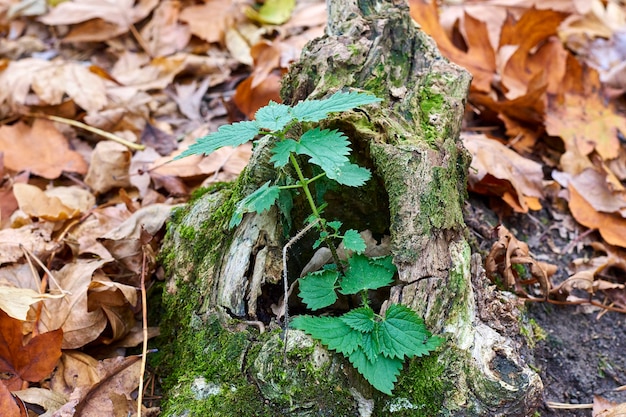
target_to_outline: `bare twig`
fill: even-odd
[[[137,150],[141,150],[145,149],[145,145],[134,143],[127,140],[111,133],[95,127],[93,127],[78,121],[52,115],[42,114],[29,114],[33,117],[45,118],[52,121],[69,125],[86,130],[103,137],[107,139],[115,141],[131,149]]]
[[[289,320],[288,306],[289,288],[288,278],[287,261],[287,253],[288,249],[302,237],[321,220],[317,218],[301,230],[292,238],[287,243],[283,248],[282,258],[283,264],[283,274],[284,296],[284,341],[285,345],[284,352],[284,357],[286,361],[287,336]]]

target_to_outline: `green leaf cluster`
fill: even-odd
[[[273,102],[258,110],[253,121],[246,121],[220,127],[217,131],[199,139],[177,158],[199,154],[209,154],[224,146],[237,146],[263,135],[274,137],[270,160],[276,169],[282,169],[289,163],[298,177],[288,177],[287,185],[272,184],[270,180],[238,202],[229,224],[231,228],[239,225],[245,214],[251,212],[262,213],[276,204],[285,212],[293,205],[292,193],[302,191],[311,209],[310,223],[315,222],[320,238],[313,244],[314,248],[324,243],[332,253],[334,265],[299,279],[300,297],[310,310],[320,310],[332,305],[341,297],[361,296],[363,305],[338,317],[320,316],[298,316],[292,322],[292,327],[301,329],[333,350],[342,353],[374,388],[390,395],[406,358],[425,355],[439,346],[443,339],[431,335],[415,312],[405,306],[394,304],[389,306],[383,316],[375,313],[368,303],[369,292],[391,285],[396,269],[391,257],[371,258],[364,255],[367,245],[357,230],[350,229],[341,234],[342,221],[327,221],[322,215],[326,204],[317,205],[308,186],[324,176],[339,184],[347,186],[361,186],[371,178],[370,171],[351,162],[349,158],[351,152],[349,139],[340,131],[307,126],[327,118],[330,113],[350,110],[356,107],[381,101],[376,96],[355,92],[338,92],[325,99],[303,101],[293,106]],[[308,162],[320,168],[312,171],[322,173],[309,178],[305,177],[297,156],[308,157]],[[334,244],[341,242],[348,256],[347,263],[340,260]],[[288,137],[293,131],[304,131],[299,137]],[[291,129],[299,124],[301,129]]]
[[[403,305],[391,304],[383,317],[379,316],[368,306],[354,309],[338,317],[297,316],[293,320],[290,326],[302,330],[320,341],[330,349],[342,353],[375,389],[390,395],[406,358],[423,356],[434,350],[442,343],[443,339],[432,335],[426,328],[423,321],[414,311]]]
[[[435,349],[443,340],[439,338],[431,336],[421,319],[410,308],[392,303],[387,310],[384,318],[379,316],[368,305],[350,311],[339,317],[298,316],[292,320],[292,327],[302,330],[319,340],[329,348],[345,355],[360,373],[377,389],[390,395],[405,357],[422,356]],[[300,279],[300,296],[309,309],[318,310],[332,305],[338,299],[337,292],[348,295],[355,294],[388,286],[391,282],[396,269],[390,256],[378,258],[371,258],[357,254],[349,258],[348,267],[343,276],[336,270],[325,270],[311,273]]]
[[[335,130],[315,128],[304,132],[300,138],[286,138],[286,132],[296,123],[319,121],[327,117],[329,113],[345,111],[367,104],[381,101],[373,95],[356,92],[337,92],[328,98],[320,100],[304,100],[293,106],[272,102],[257,111],[253,121],[245,121],[222,126],[215,132],[200,138],[175,159],[193,155],[207,155],[222,147],[229,146],[234,147],[255,139],[259,135],[271,135],[277,140],[271,151],[273,155],[270,160],[276,168],[282,168],[290,162],[296,166],[296,171],[301,172],[293,155],[304,155],[310,157],[309,162],[319,166],[328,178],[340,184],[350,186],[361,186],[372,177],[369,170],[350,162],[348,155],[350,154],[349,141],[342,133]],[[261,212],[268,209],[275,204],[280,194],[280,187],[267,183],[239,203],[230,222],[231,228],[239,224],[246,212]],[[301,176],[298,185],[303,188],[316,179],[307,179]]]

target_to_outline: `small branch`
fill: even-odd
[[[287,335],[289,318],[288,307],[289,287],[288,280],[287,257],[287,250],[320,221],[319,217],[317,219],[309,224],[288,241],[283,248],[282,258],[283,264],[283,275],[284,297],[284,341],[285,345],[284,352],[284,358],[286,362]]]
[[[69,125],[86,130],[98,135],[114,141],[126,146],[131,149],[138,150],[145,150],[145,145],[139,144],[134,143],[120,137],[111,133],[95,127],[90,126],[86,124],[74,120],[56,116],[52,115],[40,114],[28,114],[33,117],[45,118],[52,121]]]

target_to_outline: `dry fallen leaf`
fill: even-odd
[[[28,414],[22,414],[20,408],[13,397],[13,396],[9,390],[4,383],[0,383],[0,409],[3,413],[3,417],[28,417]]]
[[[609,401],[597,395],[594,395],[593,408],[592,413],[592,417],[622,417],[626,415],[626,403],[619,404],[614,402]]]
[[[92,154],[90,166],[85,179],[85,183],[90,186],[95,194],[102,194],[114,188],[122,188],[130,185],[129,170],[131,159],[131,153],[128,148],[118,143],[111,141],[102,141],[97,144]]]
[[[48,179],[57,179],[63,171],[85,174],[87,170],[87,164],[81,155],[70,149],[66,138],[57,130],[52,122],[46,120],[36,119],[31,127],[22,122],[9,126],[0,126],[0,148],[4,153],[4,162],[6,167],[15,171],[22,171],[26,170]]]
[[[516,239],[503,225],[497,226],[498,236],[498,241],[494,243],[488,255],[485,260],[485,269],[488,277],[495,283],[501,277],[504,281],[505,288],[514,289],[516,293],[525,297],[530,298],[522,286],[528,284],[539,283],[542,295],[546,300],[551,288],[551,284],[549,279],[557,270],[557,266],[541,262],[535,261],[529,253],[529,249],[527,244]],[[529,273],[530,277],[521,276],[517,269],[513,267],[515,265],[529,265]]]
[[[474,135],[462,134],[463,143],[472,155],[472,161],[469,173],[469,190],[483,194],[497,194],[517,212],[526,212],[530,209],[537,210],[542,207],[538,200],[543,197],[543,173],[541,164],[522,157],[496,140],[490,139],[483,135]]]
[[[31,305],[48,298],[63,298],[66,294],[41,294],[29,288],[16,288],[3,285],[0,285],[0,310],[4,311],[9,316],[15,319],[23,321],[27,320],[27,315]]]
[[[231,25],[234,18],[237,14],[238,6],[230,0],[207,0],[204,4],[191,6],[184,8],[180,14],[179,19],[189,25],[191,33],[208,42],[220,42],[223,38],[224,33],[228,26]]]
[[[610,244],[622,247],[626,247],[626,219],[617,214],[598,212],[580,195],[574,187],[570,185],[568,188],[569,192],[569,207],[573,216],[577,222],[591,229],[598,229],[601,235],[606,242]]]
[[[64,299],[54,300],[45,300],[40,322],[40,328],[47,331],[63,328],[63,349],[74,349],[79,348],[94,340],[100,335],[107,325],[107,320],[102,310],[88,311],[88,290],[94,272],[108,262],[101,260],[96,261],[79,259],[72,263],[66,265],[54,274],[55,281],[61,289],[70,293]],[[52,288],[56,287],[51,284]]]
[[[22,328],[22,321],[11,318],[4,312],[0,310],[0,372],[6,373],[8,377],[2,382],[11,390],[18,390],[26,388],[27,382],[38,382],[50,375],[61,355],[61,344],[63,337],[63,332],[58,330],[42,333],[32,337],[25,344]]]
[[[51,221],[57,221],[71,219],[91,209],[95,204],[95,197],[88,191],[82,188],[76,186],[70,187],[55,187],[45,191],[40,190],[38,187],[27,184],[15,184],[14,189],[14,194],[18,202],[19,208],[28,215],[34,218],[39,218]]]

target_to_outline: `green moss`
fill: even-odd
[[[422,358],[414,358],[409,361],[401,375],[394,390],[394,398],[379,403],[375,415],[387,415],[413,417],[422,416],[435,416],[441,414],[444,404],[444,400],[454,388],[452,382],[445,377],[445,367],[439,362],[437,354]]]
[[[432,229],[454,229],[463,224],[463,216],[459,200],[460,200],[457,185],[459,178],[458,174],[454,168],[433,167],[432,176],[432,180],[429,184],[429,189],[420,196],[420,208],[419,219],[424,234],[430,234]]]
[[[526,341],[529,348],[534,349],[538,341],[542,341],[547,339],[548,335],[544,329],[532,318],[526,320],[526,315],[521,315],[522,317],[519,324],[520,332]]]

